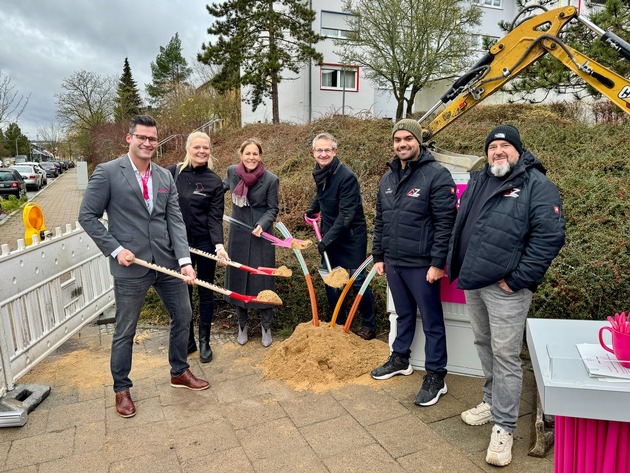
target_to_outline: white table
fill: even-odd
[[[589,376],[576,347],[577,343],[598,343],[598,330],[609,322],[599,321],[545,319],[527,319],[527,341],[543,411],[547,414],[556,416],[554,443],[554,467],[556,472],[604,472],[609,473],[630,471],[630,382],[604,382]]]

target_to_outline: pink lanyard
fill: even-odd
[[[150,168],[141,176],[143,191],[143,195],[144,199],[148,201],[149,199],[148,186],[148,182],[150,175]]]

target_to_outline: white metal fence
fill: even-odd
[[[32,245],[26,246],[23,240],[18,240],[18,249],[10,252],[7,243],[1,246],[0,269],[0,397],[13,389],[16,381],[88,323],[114,304],[113,283],[106,259],[82,228],[77,223],[75,230],[68,223],[64,232],[58,227],[53,236],[42,242],[38,242],[36,237]]]

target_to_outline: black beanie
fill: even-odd
[[[496,140],[504,140],[513,145],[520,155],[523,153],[523,146],[519,132],[513,125],[500,125],[491,131],[485,141],[485,153],[487,157],[489,144]]]

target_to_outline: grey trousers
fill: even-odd
[[[475,344],[485,377],[485,383],[483,387],[483,400],[492,406],[492,423],[512,433],[516,428],[522,384],[522,368],[520,356],[525,324],[533,293],[527,289],[509,293],[501,289],[497,283],[480,289],[465,291],[467,307],[475,340]]]

